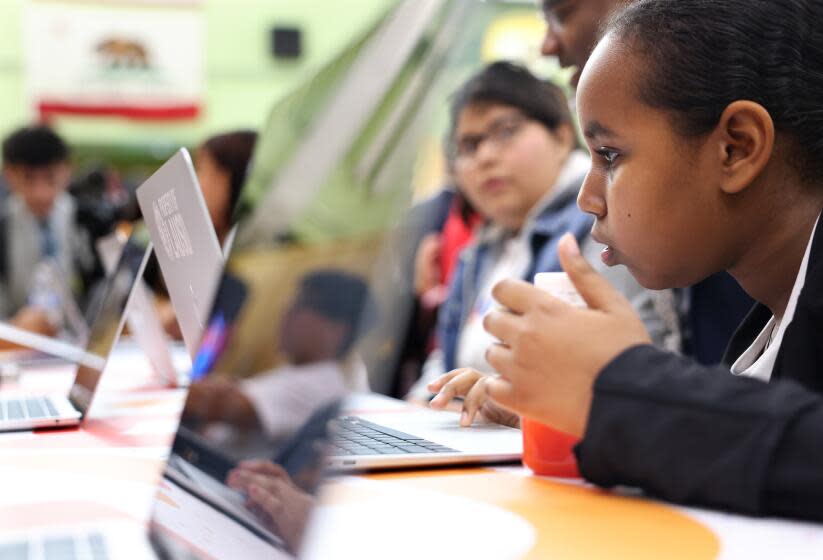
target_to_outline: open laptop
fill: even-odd
[[[244,252],[236,249],[229,258],[201,350],[192,373],[193,382],[215,371],[254,375],[251,380],[242,382],[252,395],[263,390],[262,376],[273,376],[268,371],[319,377],[317,383],[325,383],[327,393],[363,387],[355,381],[357,367],[347,367],[353,360],[340,358],[338,379],[330,372],[325,379],[309,362],[313,354],[331,369],[332,357],[320,348],[328,337],[318,316],[330,312],[337,320],[337,328],[352,329],[351,338],[361,340],[381,323],[380,317],[394,312],[391,300],[379,304],[370,292],[378,289],[370,278],[376,251],[375,246],[358,245],[356,241],[341,240],[329,245],[262,249]],[[491,423],[465,428],[459,426],[459,413],[412,407],[389,397],[351,397],[343,406],[344,415],[334,422],[334,436],[326,466],[340,471],[430,466],[456,464],[518,462],[522,455],[522,435],[519,430]],[[293,317],[295,306],[308,300],[313,315],[310,329]],[[369,361],[368,348],[355,342],[347,352],[357,365]],[[270,402],[270,412],[258,412],[262,425],[270,417],[278,417],[277,409],[288,409],[286,402]],[[294,353],[300,353],[303,366],[283,365]],[[308,295],[300,290],[308,278],[315,282]],[[258,366],[241,372],[242,365],[255,362]],[[361,278],[362,289],[358,291],[351,284]],[[332,278],[325,283],[316,280],[318,275]],[[261,397],[253,398],[259,410]]]
[[[36,335],[27,336],[30,332],[15,327],[7,323],[0,323],[0,339],[19,345],[20,349],[3,351],[0,361],[11,367],[12,371],[18,371],[22,368],[33,368],[74,363],[76,356],[82,356],[82,346],[88,341],[89,327],[60,267],[55,259],[46,259],[39,263],[35,274],[40,276],[41,281],[48,284],[50,294],[55,294],[60,303],[59,307],[64,323],[64,327],[59,334],[60,339]],[[58,344],[49,344],[53,340]]]
[[[308,525],[313,497],[325,470],[331,424],[339,413],[339,403],[347,391],[334,381],[338,371],[329,362],[328,376],[310,359],[334,330],[316,317],[324,309],[339,316],[343,311],[335,307],[334,297],[347,294],[345,286],[334,281],[354,279],[355,273],[337,269],[311,249],[304,252],[291,247],[244,252],[235,250],[229,258],[217,291],[203,341],[192,366],[193,383],[225,369],[239,354],[249,363],[272,360],[270,374],[279,384],[267,393],[283,415],[276,429],[234,420],[226,400],[211,401],[206,409],[193,409],[188,402],[155,502],[151,522],[151,544],[161,558],[290,558],[299,553],[302,535]],[[277,465],[291,490],[276,496],[286,503],[282,511],[290,522],[279,524],[255,508],[246,492],[227,486],[227,476],[240,460],[264,458]],[[302,358],[300,365],[283,363],[282,355],[299,346]],[[276,345],[280,358],[266,354]],[[317,290],[320,284],[332,288],[332,293]],[[349,262],[350,254],[339,258]],[[356,304],[348,310],[358,313]],[[225,414],[223,420],[210,420]]]
[[[183,147],[136,190],[138,203],[152,240],[160,267],[188,350],[194,359],[208,318],[224,261],[220,245],[216,234],[188,152]]]
[[[420,409],[399,409],[368,413],[347,412],[335,422],[332,446],[329,452],[328,465],[331,469],[342,471],[406,468],[445,465],[468,464],[495,464],[519,462],[522,456],[522,435],[520,430],[491,423],[481,423],[465,428],[459,426],[459,413],[455,412]],[[355,403],[345,405],[347,409],[358,408]]]
[[[41,428],[55,428],[77,425],[83,420],[90,406],[107,361],[121,331],[124,319],[124,311],[133,293],[136,280],[141,276],[146,265],[150,248],[131,241],[125,245],[114,272],[106,280],[97,314],[92,324],[86,349],[82,350],[66,345],[65,349],[78,363],[75,379],[68,395],[28,395],[0,398],[0,432]],[[19,342],[35,342],[29,338],[37,336],[30,333],[18,333],[8,332],[9,336],[20,336]],[[64,344],[46,338],[47,344]]]
[[[314,496],[322,477],[329,422],[338,415],[336,399],[320,399],[297,378],[293,377],[281,390],[301,404],[290,412],[300,419],[288,425],[275,440],[253,426],[235,426],[229,431],[217,430],[194,417],[185,417],[178,430],[154,500],[148,534],[134,523],[110,522],[64,526],[27,532],[9,533],[0,532],[0,558],[96,558],[227,559],[290,559],[297,555],[316,500]],[[282,529],[249,504],[249,494],[227,485],[227,475],[243,459],[266,459],[283,469],[293,490],[290,495],[303,503],[285,507],[289,522]],[[222,355],[235,347],[244,347],[245,338],[236,336],[232,326],[243,307],[259,302],[259,295],[247,289],[242,280],[230,274],[222,282],[213,308],[223,327],[206,337],[195,361],[195,370],[210,374]],[[278,317],[273,317],[267,333],[270,339],[275,334]],[[280,316],[288,315],[288,309],[283,307]],[[213,406],[221,407],[223,402],[212,402]]]
[[[187,368],[177,367],[170,348],[171,342],[166,334],[161,320],[153,303],[153,296],[144,281],[140,279],[134,289],[134,293],[128,307],[125,312],[128,329],[137,346],[143,353],[161,382],[168,387],[184,386],[188,383]],[[106,272],[110,273],[116,265],[118,257],[127,241],[127,237],[119,231],[98,240],[95,247]]]

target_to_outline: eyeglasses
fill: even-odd
[[[492,124],[488,131],[482,134],[466,135],[458,139],[454,146],[455,163],[469,163],[473,161],[483,143],[488,142],[496,149],[504,148],[515,138],[529,119],[523,116],[515,116],[499,120]]]

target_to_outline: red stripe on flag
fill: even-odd
[[[53,102],[39,102],[38,108],[41,118],[45,119],[51,116],[60,115],[76,115],[105,117],[116,116],[139,120],[185,120],[197,118],[200,114],[200,106],[196,104],[172,106],[144,107],[115,105],[87,105]]]

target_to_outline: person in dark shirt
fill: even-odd
[[[736,327],[754,305],[754,301],[727,272],[722,271],[699,280],[692,286],[679,289],[675,292],[683,354],[694,358],[702,364],[715,364],[720,362],[724,350]],[[556,56],[561,66],[577,68],[570,81],[575,88],[596,42],[598,29],[611,13],[628,4],[630,0],[542,0],[543,15],[547,25],[547,30],[541,50],[543,56]]]
[[[823,87],[823,35],[814,18],[823,12],[823,0],[639,0],[614,16],[581,75],[577,98],[581,125],[592,153],[592,169],[581,190],[579,205],[597,218],[593,235],[607,245],[601,259],[609,265],[625,264],[642,285],[654,289],[683,286],[725,269],[759,302],[743,322],[728,347],[723,366],[708,367],[650,346],[648,336],[627,302],[581,258],[574,239],[566,236],[560,249],[562,265],[589,307],[575,309],[526,283],[505,280],[493,290],[502,308],[486,316],[485,328],[500,341],[488,348],[488,359],[500,376],[484,383],[490,402],[583,438],[575,450],[583,477],[602,486],[631,485],[668,500],[758,515],[780,515],[823,521],[823,231],[818,225],[823,202],[823,115],[818,104]]]

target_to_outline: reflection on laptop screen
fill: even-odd
[[[392,371],[408,306],[398,305],[409,279],[397,274],[398,251],[385,248],[387,232],[399,222],[410,197],[417,147],[424,146],[423,126],[433,118],[432,98],[445,92],[432,86],[449,38],[460,35],[445,27],[441,12],[457,12],[448,7],[408,0],[374,26],[378,32],[356,44],[273,112],[260,134],[250,174],[236,215],[244,217],[194,364],[194,378],[171,457],[154,504],[152,527],[153,540],[167,557],[262,558],[297,553],[321,473],[328,422],[336,417],[338,400],[351,388],[367,388],[366,364],[372,380]],[[371,282],[379,258],[380,284]]]
[[[88,353],[104,358],[100,365],[105,366],[105,361],[115,344],[122,329],[129,298],[138,279],[142,276],[150,251],[146,246],[140,244],[133,235],[123,248],[121,256],[113,273],[107,278],[95,319],[92,325],[87,348]],[[73,405],[85,416],[103,372],[103,367],[98,368],[83,364],[79,364],[74,384],[70,391],[69,398]]]
[[[322,475],[328,423],[337,416],[339,400],[353,387],[365,386],[365,370],[356,350],[360,337],[374,325],[375,304],[367,281],[381,240],[372,238],[337,243],[235,252],[227,264],[199,352],[194,361],[192,385],[167,468],[155,502],[152,520],[152,543],[169,557],[267,557],[296,554],[314,499]]]

